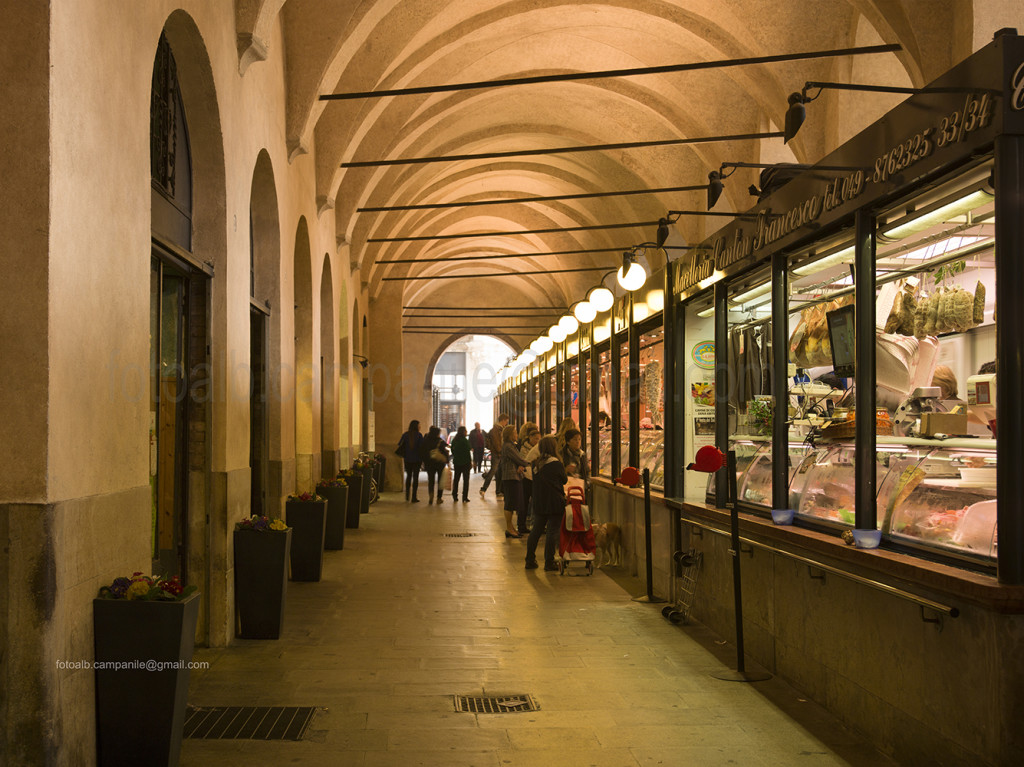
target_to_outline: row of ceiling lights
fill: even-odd
[[[551,350],[555,343],[561,343],[570,335],[576,332],[580,324],[592,322],[599,312],[608,311],[614,303],[614,294],[603,285],[603,279],[602,284],[592,289],[585,300],[579,302],[550,329],[546,335],[539,336],[515,361],[515,367],[525,366],[538,356]],[[790,107],[786,117],[785,142],[793,138],[803,123],[805,116],[804,104],[809,103],[826,88],[913,94],[933,89],[920,89],[838,83],[808,82],[800,93],[792,93],[789,99]],[[663,247],[669,233],[668,226],[682,215],[696,213],[696,211],[670,211],[658,223],[657,243],[643,243],[623,253],[623,262],[617,273],[617,281],[623,289],[632,292],[645,285],[648,274],[643,265],[637,261],[637,253],[649,246]],[[732,174],[724,172],[728,168],[736,169],[741,167],[770,168],[778,165],[752,163],[723,163],[719,170],[709,173],[708,195],[707,203],[709,209],[716,204],[723,190],[722,179]],[[834,166],[813,166],[819,170],[848,171],[856,168]],[[813,97],[807,97],[807,90],[817,88],[819,93]],[[784,167],[805,168],[812,166],[792,164]],[[751,194],[758,194],[756,187],[750,187]]]

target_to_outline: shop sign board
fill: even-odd
[[[1000,39],[973,55],[920,93],[915,94],[820,162],[819,169],[811,168],[768,197],[743,220],[734,221],[679,262],[674,274],[673,295],[683,301],[722,279],[749,268],[770,257],[771,253],[815,238],[849,220],[857,209],[898,193],[928,175],[967,156],[1012,127],[1024,132],[1024,38],[1009,36]],[[1000,52],[1005,48],[1010,61],[1004,66]]]

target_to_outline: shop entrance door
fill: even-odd
[[[168,577],[176,574],[187,583],[187,510],[188,386],[188,329],[189,281],[187,272],[154,255],[151,270],[151,304],[150,469],[153,572]]]

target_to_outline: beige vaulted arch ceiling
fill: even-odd
[[[655,221],[669,209],[704,209],[704,192],[694,191],[466,207],[365,212],[358,209],[542,196],[547,197],[701,184],[721,162],[812,162],[893,106],[900,98],[873,94],[856,97],[822,96],[811,123],[786,147],[780,139],[746,139],[715,143],[351,168],[342,163],[531,150],[638,141],[675,140],[776,131],[783,120],[787,95],[808,80],[841,80],[920,86],[969,52],[949,30],[970,40],[971,4],[952,0],[618,0],[572,3],[543,0],[238,0],[240,56],[252,56],[273,14],[280,20],[286,52],[288,105],[287,136],[292,153],[315,153],[317,195],[325,215],[335,215],[338,234],[350,243],[353,265],[374,296],[387,289],[402,290],[403,305],[480,304],[480,296],[502,296],[498,303],[564,307],[581,297],[618,258],[614,250],[654,238],[654,227],[603,229],[593,227]],[[883,43],[901,44],[900,52],[675,73],[343,101],[320,101],[320,95],[678,64],[845,48]],[[669,243],[698,241],[721,225],[722,218],[683,217]],[[715,210],[742,210],[751,204],[745,190],[757,171],[740,172]],[[465,234],[540,230],[567,231],[467,238]],[[512,255],[516,258],[465,260],[484,255]],[[533,254],[584,250],[563,256]]]

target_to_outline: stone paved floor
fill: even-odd
[[[523,568],[525,540],[505,540],[501,511],[492,494],[482,502],[474,475],[470,504],[407,505],[395,494],[386,494],[348,535],[344,551],[327,552],[322,582],[289,584],[285,631],[279,641],[238,640],[228,649],[197,650],[195,660],[209,661],[209,668],[192,674],[189,703],[196,706],[293,705],[320,707],[302,742],[184,741],[182,766],[335,765],[359,767],[548,767],[636,767],[640,765],[696,766],[889,765],[893,763],[778,679],[755,683],[724,682],[711,676],[735,663],[734,649],[698,625],[676,626],[663,619],[659,607],[631,600],[643,590],[626,572],[598,571],[593,577],[572,577]],[[490,714],[454,713],[452,695],[499,695],[512,693],[532,694],[541,710],[528,713]],[[473,537],[444,537],[470,531]]]

